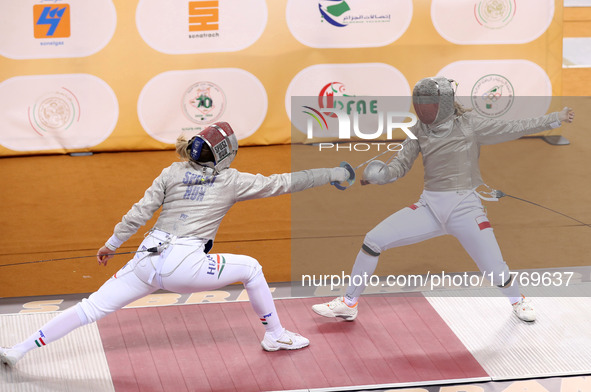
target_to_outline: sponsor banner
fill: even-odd
[[[554,16],[555,7],[554,0],[433,0],[431,7],[431,16],[434,27],[443,38],[453,43],[463,45],[486,44],[521,44],[530,42],[541,36],[549,27]]]
[[[13,59],[27,59],[81,57],[89,56],[98,52],[106,46],[114,35],[117,19],[115,7],[111,0],[95,0],[91,2],[80,0],[55,1],[31,0],[0,0],[0,14],[6,16],[0,24],[0,55]]]
[[[295,38],[304,45],[316,48],[339,48],[378,47],[387,45],[392,43],[402,36],[409,26],[413,12],[413,0],[375,0],[371,1],[359,0],[289,0],[287,4],[286,16],[289,29]]]
[[[457,100],[463,105],[473,109],[482,116],[493,118],[512,119],[535,117],[546,114],[552,100],[552,87],[549,77],[541,67],[531,61],[523,60],[470,60],[451,63],[440,70],[437,75],[453,79],[458,83],[456,92]]]
[[[409,84],[403,74],[395,68],[389,65],[380,63],[362,63],[358,64],[320,64],[308,67],[299,72],[292,80],[286,92],[285,103],[286,110],[294,129],[305,135],[310,133],[309,122],[313,115],[317,117],[320,123],[314,120],[321,128],[314,131],[314,137],[339,137],[338,113],[332,113],[327,109],[335,109],[344,111],[348,114],[361,113],[362,121],[370,121],[364,125],[369,129],[373,129],[377,131],[381,117],[377,116],[378,112],[398,111],[403,112],[409,112],[411,104],[411,92]],[[380,101],[378,97],[391,97],[390,102]],[[296,118],[291,117],[295,112]],[[294,96],[298,98],[292,102]]]
[[[267,24],[267,8],[265,0],[200,0],[196,1],[186,0],[140,0],[136,13],[136,22],[138,31],[145,42],[154,49],[160,52],[168,54],[182,54],[237,51],[247,48],[259,39]]]
[[[100,78],[87,74],[68,74],[64,75],[41,75],[13,77],[0,83],[0,145],[15,151],[40,151],[64,149],[80,149],[92,147],[100,143],[110,135],[117,123],[119,111],[117,98],[110,86]]]
[[[243,139],[253,134],[261,125],[267,113],[268,101],[264,86],[255,76],[244,70],[235,68],[221,68],[179,71],[170,71],[159,74],[150,80],[141,91],[138,102],[138,117],[145,131],[156,140],[166,143],[174,143],[180,134],[194,135],[216,121],[225,121],[231,124],[238,139]]]
[[[291,131],[291,97],[325,96],[327,102],[352,106],[344,97],[409,97],[414,83],[424,77],[433,76],[446,65],[464,59],[487,61],[518,58],[540,65],[550,78],[554,95],[560,95],[562,86],[562,2],[558,0],[439,0],[428,1],[406,0],[144,0],[131,1],[96,0],[0,0],[0,10],[4,17],[0,26],[0,83],[18,76],[39,75],[91,74],[106,82],[116,94],[120,110],[115,129],[105,141],[87,150],[96,151],[137,151],[170,149],[178,132],[197,132],[216,117],[224,121],[229,114],[245,126],[238,130],[241,145],[300,143],[307,137],[307,118],[303,130]],[[471,77],[469,90],[458,93],[469,98],[475,81],[488,74],[505,75],[515,89],[531,82],[529,73],[516,83],[511,76],[514,70],[488,69]],[[57,153],[68,153],[59,142],[59,150],[15,150],[0,144],[0,156]],[[156,84],[182,70],[192,72],[200,69],[204,71],[192,78],[178,82]],[[379,116],[377,122],[359,126],[360,134],[379,128]],[[39,98],[34,90],[19,92],[33,102]],[[65,102],[75,101],[68,92],[57,87]],[[334,114],[326,119],[330,130],[337,130]],[[245,86],[228,84],[223,80],[227,76],[238,83],[247,80]],[[221,76],[219,69],[246,70],[239,75],[235,71]],[[485,78],[474,93],[479,95],[489,80]],[[27,121],[19,134],[35,130]],[[362,110],[368,102],[354,102]],[[194,105],[180,103],[200,98]],[[475,69],[468,69],[463,76],[472,75]],[[157,101],[157,93],[169,99]],[[467,81],[461,81],[460,90],[466,88]],[[379,107],[378,112],[387,113],[389,109]],[[314,138],[321,134],[314,128]],[[298,109],[298,115],[309,116]]]

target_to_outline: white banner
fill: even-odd
[[[141,36],[148,45],[157,51],[168,54],[180,54],[237,51],[247,48],[259,39],[267,25],[267,8],[265,0],[225,0],[221,1],[213,0],[188,1],[168,0],[140,0],[136,13],[136,20],[137,28]]]
[[[441,36],[452,43],[464,45],[493,44],[521,44],[530,42],[538,38],[547,30],[551,23],[554,15],[554,0],[433,0],[431,7],[431,14],[433,25]]]
[[[0,24],[0,55],[13,59],[33,59],[48,58],[81,57],[89,56],[103,49],[110,41],[114,34],[117,21],[116,10],[111,0],[95,0],[91,1],[77,0],[69,0],[65,2],[44,2],[32,0],[0,0],[0,15],[4,15]]]
[[[409,26],[413,13],[413,4],[412,0],[312,0],[288,0],[286,15],[289,29],[296,39],[305,45],[317,48],[337,48],[378,47],[390,44],[402,36]]]
[[[494,118],[513,119],[535,117],[546,114],[552,99],[552,86],[549,78],[545,71],[535,63],[525,60],[468,60],[451,63],[440,70],[437,75],[457,80],[458,84],[456,94],[458,101],[467,107],[472,108],[478,113],[484,116]]]
[[[110,86],[98,77],[87,74],[66,74],[62,75],[42,75],[13,77],[0,83],[0,144],[15,151],[27,151],[61,149],[75,149],[95,146],[107,138],[113,130],[117,122],[119,111],[117,98]]]
[[[225,121],[231,124],[239,140],[248,137],[259,128],[266,116],[268,104],[267,94],[263,85],[255,76],[244,70],[235,68],[221,68],[180,71],[168,71],[154,77],[142,89],[138,102],[138,113],[139,119],[146,132],[156,140],[167,143],[174,143],[181,132],[192,136],[216,121]]]

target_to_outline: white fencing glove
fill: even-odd
[[[346,181],[349,179],[350,175],[349,171],[346,169],[342,167],[337,167],[329,169],[330,173],[329,175],[330,177],[330,182],[341,182]]]
[[[377,184],[382,185],[396,180],[396,178],[390,178],[388,167],[384,162],[378,160],[374,160],[369,163],[364,170],[363,175],[363,181],[367,183],[373,184]]]

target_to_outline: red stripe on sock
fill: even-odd
[[[412,209],[412,210],[416,210],[418,207],[417,205],[413,204],[408,207]]]
[[[43,344],[41,345],[46,345],[46,344],[43,340],[42,338],[37,339]]]

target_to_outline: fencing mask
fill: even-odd
[[[225,122],[218,122],[209,126],[189,141],[190,156],[191,160],[205,166],[211,167],[218,172],[229,167],[237,152],[238,146],[237,138],[229,124]],[[208,157],[204,150],[206,145],[211,151],[211,156]]]
[[[455,81],[442,77],[430,77],[419,80],[413,90],[413,105],[417,115],[423,124],[431,125],[435,125],[445,120],[454,113],[454,90],[452,84]]]

